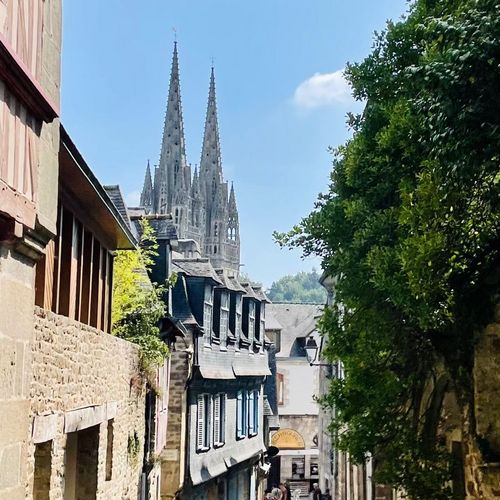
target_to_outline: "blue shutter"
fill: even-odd
[[[259,430],[259,391],[255,389],[254,394],[254,430],[255,434],[257,434]]]
[[[240,390],[237,394],[237,438],[241,438],[243,434],[243,394]]]

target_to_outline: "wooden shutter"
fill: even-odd
[[[221,435],[220,431],[221,425],[221,395],[217,394],[214,398],[213,417],[213,428],[214,444],[221,444]]]
[[[204,395],[198,395],[197,398],[197,447],[196,445],[197,450],[202,450],[205,446],[205,410],[206,412],[205,403],[205,399]]]

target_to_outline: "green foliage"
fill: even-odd
[[[150,282],[147,272],[152,265],[157,253],[158,246],[153,229],[145,219],[141,221],[142,233],[138,249],[132,250],[118,251],[115,259],[114,272],[113,307],[112,311],[113,333],[138,345],[140,349],[142,366],[146,369],[162,364],[165,358],[169,353],[167,345],[160,338],[159,333],[158,322],[166,313],[165,303],[162,299],[166,289],[166,284],[160,285]]]
[[[279,244],[303,247],[304,253],[322,256],[324,269],[336,279],[335,292],[338,305],[326,311],[321,328],[327,339],[327,356],[344,361],[346,380],[334,382],[324,403],[336,407],[336,419],[332,426],[339,434],[340,446],[361,462],[369,452],[379,459],[378,476],[396,487],[402,487],[413,499],[438,500],[451,498],[446,482],[450,476],[450,461],[445,449],[424,442],[422,430],[428,421],[420,406],[424,382],[429,379],[438,360],[443,360],[458,393],[465,401],[469,387],[474,333],[486,323],[498,297],[500,246],[500,93],[500,6],[496,0],[419,0],[413,3],[405,20],[389,25],[384,33],[377,35],[372,53],[362,63],[349,65],[346,73],[356,97],[367,101],[363,115],[348,117],[354,137],[335,151],[329,192],[319,198],[314,211],[287,234],[275,234]]]
[[[299,272],[294,275],[287,275],[272,283],[270,289],[266,292],[270,300],[274,302],[301,303],[324,304],[326,301],[326,292],[319,282],[320,276],[314,267],[311,272]]]

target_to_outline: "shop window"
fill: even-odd
[[[293,457],[292,460],[292,479],[296,480],[297,479],[304,479],[305,475],[305,457]]]

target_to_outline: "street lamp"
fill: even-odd
[[[307,338],[305,346],[306,355],[309,362],[310,366],[332,366],[328,363],[315,363],[317,357],[320,349],[316,341],[313,336]]]

